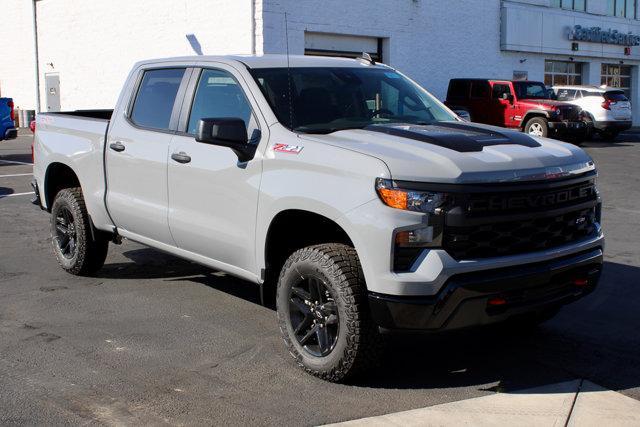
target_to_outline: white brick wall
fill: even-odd
[[[449,79],[455,77],[475,77],[512,78],[514,70],[527,71],[530,79],[544,79],[544,60],[556,58],[566,60],[568,56],[500,51],[500,0],[169,0],[40,0],[38,6],[42,108],[45,109],[44,73],[55,72],[60,74],[61,109],[112,108],[125,77],[133,63],[141,59],[193,54],[185,34],[196,34],[205,54],[250,53],[285,53],[284,12],[288,12],[290,52],[297,55],[304,52],[305,32],[384,37],[384,61],[414,78],[441,99],[445,97]],[[31,0],[0,0],[0,9],[4,27],[11,36],[10,55],[5,54],[0,62],[0,88],[3,94],[14,98],[18,106],[31,109],[35,108],[35,87],[31,17]],[[583,58],[594,65],[589,67],[588,80],[595,83],[601,58]],[[511,3],[530,3],[535,8],[547,6],[551,0],[510,0]],[[600,13],[605,0],[590,0],[589,11]],[[635,61],[624,61],[635,66]]]
[[[394,0],[392,8],[389,0],[350,0],[347,6],[343,0],[324,0],[320,8],[316,0],[264,0],[264,52],[283,53],[284,39],[284,11],[288,11],[290,51],[299,55],[304,52],[304,31],[373,36],[389,38],[385,61],[416,80],[440,98],[445,98],[449,79],[455,77],[484,77],[511,78],[514,70],[528,70],[530,79],[543,79],[543,57],[500,52],[500,0]],[[521,64],[519,60],[525,58],[526,62]]]

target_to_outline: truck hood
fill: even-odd
[[[326,135],[301,135],[302,140],[315,141],[347,149],[378,158],[388,166],[393,179],[414,181],[452,183],[470,183],[537,180],[554,178],[581,173],[594,169],[593,161],[584,151],[573,145],[544,138],[532,137],[522,133],[497,127],[459,122],[442,122],[434,125],[372,125],[363,129],[339,131]]]
[[[547,99],[523,98],[521,98],[519,102],[524,103],[531,105],[534,105],[548,109],[554,107],[569,106],[573,104],[567,103],[569,102]]]

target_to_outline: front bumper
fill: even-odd
[[[549,129],[557,133],[566,134],[576,134],[587,133],[589,129],[589,125],[583,121],[560,121],[556,122],[552,121],[549,121],[548,124]]]
[[[6,140],[12,139],[16,139],[18,135],[18,133],[16,128],[11,128],[6,130],[5,130],[3,139]]]
[[[369,297],[369,304],[374,321],[382,330],[427,331],[453,330],[500,322],[516,315],[539,311],[549,307],[564,305],[588,294],[596,287],[602,269],[603,253],[601,247],[580,253],[544,262],[455,275],[450,277],[446,283],[436,295],[427,297],[407,297],[386,295],[370,292]],[[489,305],[489,299],[500,298],[506,302],[500,305]]]

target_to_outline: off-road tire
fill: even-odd
[[[360,263],[355,249],[343,244],[331,243],[306,247],[295,252],[286,260],[278,280],[276,300],[278,321],[282,336],[291,355],[304,370],[313,375],[331,382],[342,382],[376,366],[383,350],[383,343],[376,327],[373,323],[370,314],[364,277]],[[301,281],[301,276],[310,274],[319,276],[335,301],[339,315],[337,336],[335,346],[330,353],[322,357],[314,356],[299,343],[295,336],[290,317],[290,308],[291,288]]]
[[[89,276],[95,274],[104,264],[107,254],[109,241],[100,235],[93,237],[89,215],[86,208],[81,189],[77,187],[60,190],[56,196],[52,205],[50,226],[52,247],[55,255],[60,266],[69,273],[81,276]],[[68,209],[73,218],[76,238],[75,249],[71,257],[65,257],[55,238],[57,224],[56,220],[61,209]]]
[[[534,117],[529,119],[526,124],[524,130],[525,133],[529,135],[532,130],[532,128],[539,127],[541,134],[536,136],[547,137],[549,132],[548,122],[545,118],[541,117]]]

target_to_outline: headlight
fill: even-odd
[[[376,191],[383,203],[393,208],[426,213],[436,213],[436,210],[445,203],[446,194],[445,193],[404,189],[397,187],[392,180],[376,178]]]

